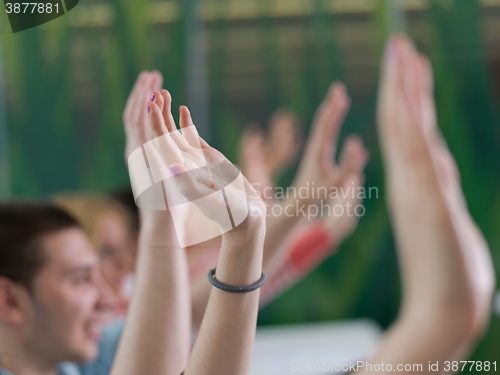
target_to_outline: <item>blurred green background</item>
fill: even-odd
[[[274,110],[284,105],[296,110],[308,129],[314,112],[332,80],[343,80],[347,85],[354,103],[342,131],[341,140],[348,132],[360,133],[372,155],[366,173],[366,185],[379,187],[380,198],[365,202],[366,212],[355,234],[316,271],[261,312],[258,324],[271,324],[370,317],[386,328],[397,316],[400,294],[396,255],[384,200],[383,173],[374,122],[379,63],[387,33],[403,30],[414,38],[419,48],[430,56],[435,70],[435,89],[440,126],[459,165],[464,190],[473,216],[483,231],[491,247],[497,273],[500,269],[500,98],[500,0],[207,0],[201,1],[81,0],[79,5],[67,15],[42,26],[12,35],[4,11],[0,16],[0,54],[2,81],[0,96],[0,191],[2,196],[46,196],[62,190],[88,190],[105,192],[130,183],[123,158],[124,139],[121,116],[129,91],[140,69],[158,69],[164,74],[166,88],[172,93],[175,107],[181,104],[190,105],[201,133],[232,160],[237,163],[239,137],[245,124],[256,121],[264,125]],[[500,317],[493,316],[491,326],[472,359],[493,361],[500,360]],[[287,185],[293,175],[293,167],[279,183]]]

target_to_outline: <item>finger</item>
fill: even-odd
[[[162,74],[157,70],[155,70],[151,72],[151,74],[153,78],[153,84],[151,88],[151,91],[161,91],[161,90],[163,83],[163,78]]]
[[[340,160],[340,167],[344,176],[353,172],[358,172],[363,170],[367,163],[369,158],[368,150],[364,147],[363,143],[360,137],[356,135],[350,135],[346,140],[342,149]]]
[[[171,138],[165,125],[161,111],[154,101],[149,103],[150,111],[150,124],[153,137],[155,141],[154,144],[166,165],[170,165],[176,163],[183,163],[184,159],[181,152],[175,143]]]
[[[434,163],[438,172],[439,178],[443,179],[444,185],[455,190],[461,190],[460,185],[460,174],[454,158],[449,150],[446,142],[437,124],[435,103],[433,91],[433,78],[432,67],[428,58],[424,54],[419,54],[418,59],[420,76],[419,95],[421,99],[423,123],[425,135],[428,139],[430,149],[433,155]]]
[[[188,143],[183,134],[181,134],[178,130],[175,130],[169,134],[176,143],[180,150],[184,152],[191,153],[192,150],[193,152],[193,147]],[[199,145],[198,150],[200,154],[201,152],[201,148]]]
[[[350,99],[345,90],[345,86],[342,84],[335,84],[331,95],[330,102],[323,113],[322,121],[324,122],[324,128],[317,132],[321,139],[322,143],[321,148],[323,162],[326,168],[332,165],[337,144],[338,135],[342,124],[350,108]]]
[[[432,68],[428,59],[425,55],[421,54],[418,56],[419,74],[419,92],[422,116],[422,124],[424,131],[426,137],[433,143],[435,147],[446,147],[446,143],[437,125],[437,119],[433,88]]]
[[[409,105],[413,117],[417,123],[423,130],[422,105],[422,95],[420,95],[422,86],[421,73],[421,68],[417,52],[413,44],[410,40],[404,40],[401,44],[402,62],[404,66],[403,69],[403,92]]]
[[[139,120],[144,114],[146,110],[146,104],[149,100],[148,87],[152,78],[150,73],[146,72],[143,79],[139,83],[134,92],[130,105],[130,110],[129,114],[131,118],[134,122]]]
[[[358,190],[362,183],[363,178],[362,173],[352,173],[347,175],[343,182],[343,187],[345,190],[350,189],[352,190],[345,195],[347,196],[346,203],[348,202],[353,205],[357,205],[361,200],[358,193]]]
[[[295,153],[296,148],[297,128],[297,119],[291,112],[285,109],[278,109],[272,117],[268,136],[266,142],[268,157],[271,161],[272,164],[284,164],[290,161]],[[275,168],[283,167],[281,165],[276,165]]]
[[[385,143],[393,140],[399,128],[397,127],[399,120],[390,118],[396,115],[401,98],[403,87],[403,63],[401,55],[401,35],[391,36],[386,44],[381,74],[381,82],[379,86],[377,112],[379,129],[381,132],[381,141]],[[388,142],[384,148],[390,147]]]
[[[295,115],[290,111],[285,108],[281,108],[276,110],[271,119],[270,123],[269,136],[269,140],[271,144],[279,144],[281,139],[281,135],[286,132],[287,133],[293,133],[294,129],[298,127],[297,125],[298,121]]]
[[[418,57],[421,66],[422,76],[422,81],[424,89],[428,95],[433,96],[434,86],[433,71],[431,63],[428,57],[424,54],[420,53]]]
[[[196,127],[193,122],[191,116],[189,109],[185,106],[180,106],[180,113],[182,125],[181,126],[184,135],[188,141],[193,147],[198,148],[213,150],[219,152],[212,148],[199,134]]]
[[[134,104],[134,119],[137,119],[141,124],[145,124],[147,120],[147,108],[148,108],[147,104],[151,99],[151,94],[154,90],[154,78],[152,74],[148,73],[147,77],[143,81],[137,92],[137,100]]]
[[[407,173],[411,169],[411,178],[415,178],[419,184],[432,183],[436,182],[433,174],[432,157],[429,147],[429,143],[424,133],[422,124],[421,103],[418,97],[418,84],[416,94],[413,79],[419,70],[415,64],[416,52],[410,39],[401,35],[395,35],[388,43],[383,78],[378,106],[380,138],[389,176],[396,176]]]
[[[333,135],[337,133],[342,122],[349,109],[350,103],[350,99],[347,94],[345,85],[340,82],[335,82],[330,87],[328,92],[315,117],[314,123],[313,136],[320,138],[324,137],[326,134]]]
[[[418,56],[412,41],[409,38],[401,37],[400,44],[401,66],[403,82],[403,86],[400,94],[409,113],[405,114],[408,116],[407,121],[401,122],[405,142],[408,151],[415,147],[415,151],[424,145],[417,144],[423,140],[428,148],[428,140],[425,136],[425,130],[423,124],[423,97],[421,87],[421,74]]]
[[[416,53],[410,39],[403,35],[397,35],[390,38],[387,44],[381,89],[379,95],[378,114],[382,140],[387,143],[384,147],[387,151],[402,148],[402,152],[420,148],[418,144],[423,133],[421,123],[422,118],[420,112],[420,101],[417,90],[419,85],[415,85],[415,75],[419,73],[415,61]],[[416,133],[420,133],[418,137],[414,138]]]
[[[200,137],[196,127],[193,122],[189,109],[185,106],[179,106],[180,116],[180,126],[182,130],[182,133],[187,142],[193,147],[197,149],[202,149]]]
[[[161,113],[164,107],[164,99],[161,92],[159,91],[155,91],[151,94],[150,98],[151,102],[153,102],[157,105],[160,110],[160,114]]]
[[[163,78],[160,72],[156,71],[154,71],[150,73],[151,78],[148,83],[146,87],[146,91],[149,93],[153,93],[158,92],[160,93],[159,95],[155,94],[157,96],[161,96],[161,91],[162,86],[163,82]],[[151,98],[153,98],[153,94],[149,94],[148,97],[148,101],[151,101]],[[162,108],[164,104],[164,101],[162,97],[163,102],[162,106],[159,107]]]
[[[188,107],[182,105],[182,106],[179,107],[180,119],[180,125],[181,129],[188,128],[186,127],[194,126],[190,112],[188,108]]]
[[[262,159],[264,152],[264,134],[262,130],[255,127],[247,127],[244,131],[241,140],[241,148],[242,158],[245,163],[252,164],[256,160]]]
[[[172,98],[168,90],[162,90],[162,95],[164,102],[164,106],[162,111],[165,123],[169,132],[172,132],[177,130],[177,128],[173,117],[171,111]]]
[[[140,86],[141,86],[143,82],[148,75],[149,73],[146,71],[142,71],[138,76],[133,86],[129,96],[126,103],[124,114],[129,115],[133,107],[132,103],[135,99]]]
[[[154,102],[148,103],[150,125],[151,131],[153,138],[156,138],[168,134],[168,130],[165,125],[161,111],[158,105]]]
[[[393,36],[387,41],[384,54],[384,61],[382,65],[381,80],[381,86],[380,84],[382,94],[390,94],[397,90],[397,91],[401,91],[403,86],[403,75],[401,53],[401,36],[398,35]]]

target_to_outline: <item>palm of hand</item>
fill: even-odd
[[[206,217],[218,223],[224,232],[241,223],[247,217],[251,203],[256,203],[260,206],[260,199],[253,189],[235,166],[226,159],[223,154],[209,146],[204,140],[200,138],[192,121],[189,111],[185,106],[180,108],[181,113],[180,122],[183,133],[181,134],[177,129],[170,112],[171,99],[168,91],[154,93],[154,100],[150,105],[151,111],[150,118],[155,147],[161,155],[163,162],[168,166],[175,177],[175,184],[184,198],[194,203],[203,213]],[[228,220],[227,207],[230,207],[230,224]],[[167,191],[167,195],[174,196],[173,191]]]

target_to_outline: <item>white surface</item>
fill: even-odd
[[[325,366],[330,367],[360,360],[366,360],[377,347],[382,331],[378,324],[370,320],[351,320],[347,321],[312,323],[258,328],[255,342],[250,375],[279,375],[303,373],[343,373],[326,371]],[[306,371],[308,364],[313,368],[314,364],[324,366],[322,370],[310,371]],[[304,366],[302,371],[299,370],[299,363]],[[297,366],[293,372],[292,362]]]

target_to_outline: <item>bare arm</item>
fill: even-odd
[[[138,257],[136,268],[137,277],[133,297],[131,301],[124,330],[113,366],[111,374],[180,374],[185,368],[189,356],[191,331],[188,270],[184,249],[180,248],[169,211],[141,211],[141,224]],[[147,116],[147,104],[152,91],[161,87],[162,77],[158,72],[143,72],[138,78],[128,101],[124,116],[127,144],[125,158],[133,151],[149,140],[150,134]]]
[[[169,213],[162,211],[142,214],[138,259],[136,270],[136,283],[125,326],[111,374],[143,374],[148,373],[179,374],[184,370],[189,356],[191,327],[188,270],[184,249],[179,246]]]
[[[166,188],[167,199],[180,192],[189,202],[195,204],[206,219],[219,225],[222,236],[222,243],[215,278],[225,284],[235,286],[246,286],[256,283],[261,277],[263,244],[265,233],[265,206],[257,193],[233,165],[219,152],[211,147],[199,137],[187,107],[181,107],[180,123],[183,135],[178,131],[170,113],[170,96],[167,91],[155,92],[155,100],[150,104],[153,135],[157,138],[157,147],[164,163],[169,167],[176,185]],[[214,374],[241,375],[249,373],[256,324],[259,298],[259,290],[240,294],[224,292],[213,287],[198,337],[184,375]],[[231,226],[227,227],[228,212],[230,212]],[[243,185],[238,187],[232,183],[238,181]]]
[[[439,361],[439,373],[445,372],[444,362],[463,359],[469,354],[488,322],[494,278],[488,246],[469,214],[461,189],[456,166],[437,127],[432,90],[432,72],[428,60],[416,52],[411,42],[406,37],[396,36],[389,41],[386,53],[379,96],[379,131],[387,174],[390,210],[398,248],[404,293],[401,311],[397,321],[386,335],[378,351],[368,362],[375,364],[390,364],[394,372],[398,364],[422,365],[421,373],[431,373],[427,364]]]
[[[260,291],[240,294],[228,293],[212,287],[210,297],[196,342],[185,375],[196,374],[248,374],[249,371],[257,318]],[[237,228],[230,232],[229,238],[224,237],[217,265],[216,278],[222,283],[239,286],[252,284],[260,280],[262,268],[262,249],[265,230],[264,221],[260,222],[252,229]]]
[[[330,203],[330,189],[334,187],[341,188],[347,181],[351,175],[356,175],[361,181],[364,167],[368,159],[368,154],[359,138],[351,136],[345,141],[339,164],[335,163],[335,158],[338,140],[338,135],[344,119],[350,107],[350,99],[343,84],[339,83],[333,83],[316,113],[298,171],[289,194],[285,194],[285,198],[281,203],[284,213],[278,216],[268,214],[266,239],[264,251],[264,269],[271,271],[283,259],[284,245],[290,238],[293,228],[304,223],[320,213],[321,203]],[[351,232],[357,224],[353,223]]]
[[[345,141],[339,163],[335,164],[335,153],[338,131],[349,108],[349,99],[343,85],[338,83],[332,85],[316,114],[297,177],[293,185],[296,190],[310,188],[305,198],[291,196],[281,203],[273,198],[275,193],[272,178],[273,162],[269,152],[270,148],[276,149],[278,143],[283,142],[281,146],[289,149],[280,151],[278,158],[283,161],[287,156],[292,157],[297,146],[296,122],[288,113],[278,112],[271,121],[271,139],[264,139],[262,132],[250,127],[242,138],[242,169],[249,181],[258,191],[267,206],[266,237],[264,247],[263,267],[270,281],[263,287],[262,293],[266,302],[282,293],[297,281],[287,284],[271,282],[278,276],[283,276],[283,272],[290,271],[288,261],[289,252],[296,247],[297,233],[308,227],[314,231],[318,224],[314,222],[307,222],[309,211],[318,213],[321,200],[332,207],[336,205],[357,204],[354,199],[330,199],[329,193],[325,196],[313,198],[311,187],[328,189],[332,187],[355,189],[358,184],[363,184],[363,170],[368,159],[368,153],[360,139],[352,135]],[[339,244],[354,231],[358,219],[355,215],[347,216],[347,208],[343,216],[326,215],[321,218],[326,229]],[[193,327],[198,328],[207,304],[211,286],[203,275],[193,281],[192,286]],[[299,273],[302,278],[309,273],[337,248],[333,245],[325,250],[320,243],[321,249],[311,249],[304,254],[309,258],[316,256],[315,261],[311,263]],[[281,205],[281,216],[273,215],[272,205]],[[293,270],[293,275],[296,279],[297,271]],[[311,221],[317,221],[317,218],[310,217]]]

